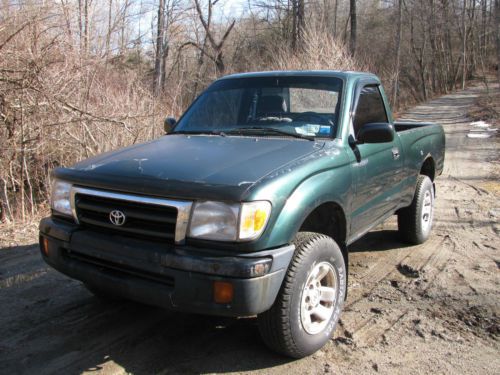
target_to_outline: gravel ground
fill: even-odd
[[[499,316],[500,308],[500,257],[499,252],[500,180],[499,137],[473,138],[468,136],[474,128],[468,115],[485,91],[484,86],[476,86],[463,91],[442,97],[411,109],[402,117],[442,123],[447,136],[445,172],[437,180],[437,203],[433,235],[424,245],[404,246],[397,240],[395,219],[385,223],[351,246],[348,300],[334,338],[322,350],[310,357],[293,361],[268,352],[260,339],[254,319],[227,319],[174,313],[129,302],[100,301],[87,292],[80,283],[58,274],[42,262],[36,242],[37,234],[32,225],[0,228],[0,343],[0,372],[5,374],[26,373],[77,373],[96,372],[107,374],[237,373],[242,372],[289,373],[382,373],[386,374],[441,373],[500,374]]]

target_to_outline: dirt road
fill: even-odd
[[[466,114],[484,88],[479,86],[453,95],[449,95],[415,108],[404,117],[443,123],[447,134],[446,168],[443,175],[437,179],[437,210],[433,235],[425,245],[405,248],[397,239],[394,220],[384,224],[353,245],[350,260],[349,297],[334,340],[315,355],[296,362],[273,354],[262,345],[254,319],[233,320],[172,313],[159,309],[126,302],[103,303],[92,296],[77,282],[69,279],[48,268],[40,258],[35,236],[30,245],[2,248],[0,254],[0,372],[5,374],[26,373],[65,373],[98,372],[106,374],[195,373],[262,371],[268,373],[391,373],[457,373],[500,374],[499,316],[500,310],[500,256],[499,252],[500,178],[498,138],[469,138],[472,128]]]

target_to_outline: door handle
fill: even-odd
[[[393,158],[394,160],[398,160],[400,157],[400,153],[398,148],[393,148],[392,151]]]

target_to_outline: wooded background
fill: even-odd
[[[328,69],[372,71],[381,77],[393,106],[397,109],[464,86],[470,78],[484,77],[487,72],[498,74],[500,55],[500,0],[259,0],[237,1],[228,15],[227,0],[0,0],[0,221],[29,220],[45,209],[50,185],[50,170],[60,165],[69,165],[83,158],[162,135],[162,119],[167,115],[178,116],[209,83],[218,77],[235,72],[281,69]]]

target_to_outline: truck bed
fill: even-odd
[[[413,198],[413,193],[419,172],[425,160],[432,158],[434,167],[432,174],[437,176],[442,173],[444,165],[444,160],[445,138],[442,126],[434,123],[427,123],[403,121],[395,121],[394,126],[400,141],[403,152],[404,168],[406,178],[408,195],[403,199],[409,204]]]
[[[394,122],[394,127],[396,131],[397,132],[401,132],[417,128],[419,128],[436,125],[433,123],[414,122],[410,121],[398,121]]]

